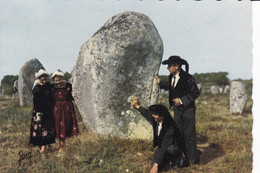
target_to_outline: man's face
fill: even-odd
[[[154,114],[152,115],[155,121],[158,122],[162,122],[163,119],[164,118],[156,114]]]
[[[177,70],[178,72],[179,66],[180,65],[169,64],[168,65],[167,69],[168,69],[170,74],[176,74]]]

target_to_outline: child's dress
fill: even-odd
[[[31,122],[30,139],[30,143],[34,145],[35,146],[40,146],[55,143],[55,131],[54,126],[53,105],[53,97],[51,92],[49,82],[45,85],[41,85],[36,83],[36,86],[34,86],[33,91],[33,113]]]
[[[58,87],[53,84],[51,86],[51,90],[53,94],[55,99],[54,112],[55,124],[56,138],[63,139],[67,137],[73,136],[78,134],[79,133],[78,128],[74,106],[72,102],[74,100],[72,94],[72,85],[69,83],[65,83],[63,87]]]

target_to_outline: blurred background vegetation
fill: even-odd
[[[18,80],[18,75],[5,75],[1,81],[1,85],[2,89],[6,90],[5,91],[5,95],[11,95],[12,89],[15,81]],[[67,81],[71,78],[71,74],[69,72],[65,72],[64,74],[64,78],[63,79]],[[60,69],[59,71],[61,71]]]
[[[5,90],[5,94],[7,95],[11,95],[13,86],[15,81],[18,80],[18,75],[6,75],[6,77],[5,75],[1,81],[1,87]]]

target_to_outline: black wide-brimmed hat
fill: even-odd
[[[149,106],[149,110],[153,113],[158,115],[164,117],[168,118],[171,117],[171,116],[167,108],[164,106],[160,104],[155,104],[157,105],[153,105]]]
[[[189,65],[186,60],[182,59],[180,56],[174,55],[175,56],[171,56],[167,59],[169,60],[164,60],[162,63],[163,65],[175,63],[179,64],[181,67],[181,65],[185,65],[185,69],[188,74],[189,69]]]

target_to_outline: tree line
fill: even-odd
[[[15,81],[18,80],[18,75],[5,75],[1,81],[1,89],[3,89],[5,90],[5,95],[11,95],[13,86]],[[63,79],[67,81],[71,78],[71,74],[69,72],[65,72],[64,75]],[[60,69],[59,71],[61,71]],[[0,91],[1,93],[1,90]]]
[[[193,74],[194,77],[197,83],[201,83],[202,85],[207,84],[217,85],[222,86],[229,85],[230,81],[231,80],[227,77],[229,73],[227,72],[211,72],[207,73],[197,73]],[[14,81],[18,79],[18,75],[7,75],[5,76],[4,76],[1,82],[2,86],[5,90],[5,92],[7,95],[11,94],[12,86],[13,88]],[[248,90],[252,88],[252,79],[248,80],[239,79],[236,80],[239,81],[244,82]],[[68,81],[71,77],[71,75],[69,72],[65,72],[64,75],[64,80]],[[168,81],[168,75],[161,75],[159,76],[161,81]]]

